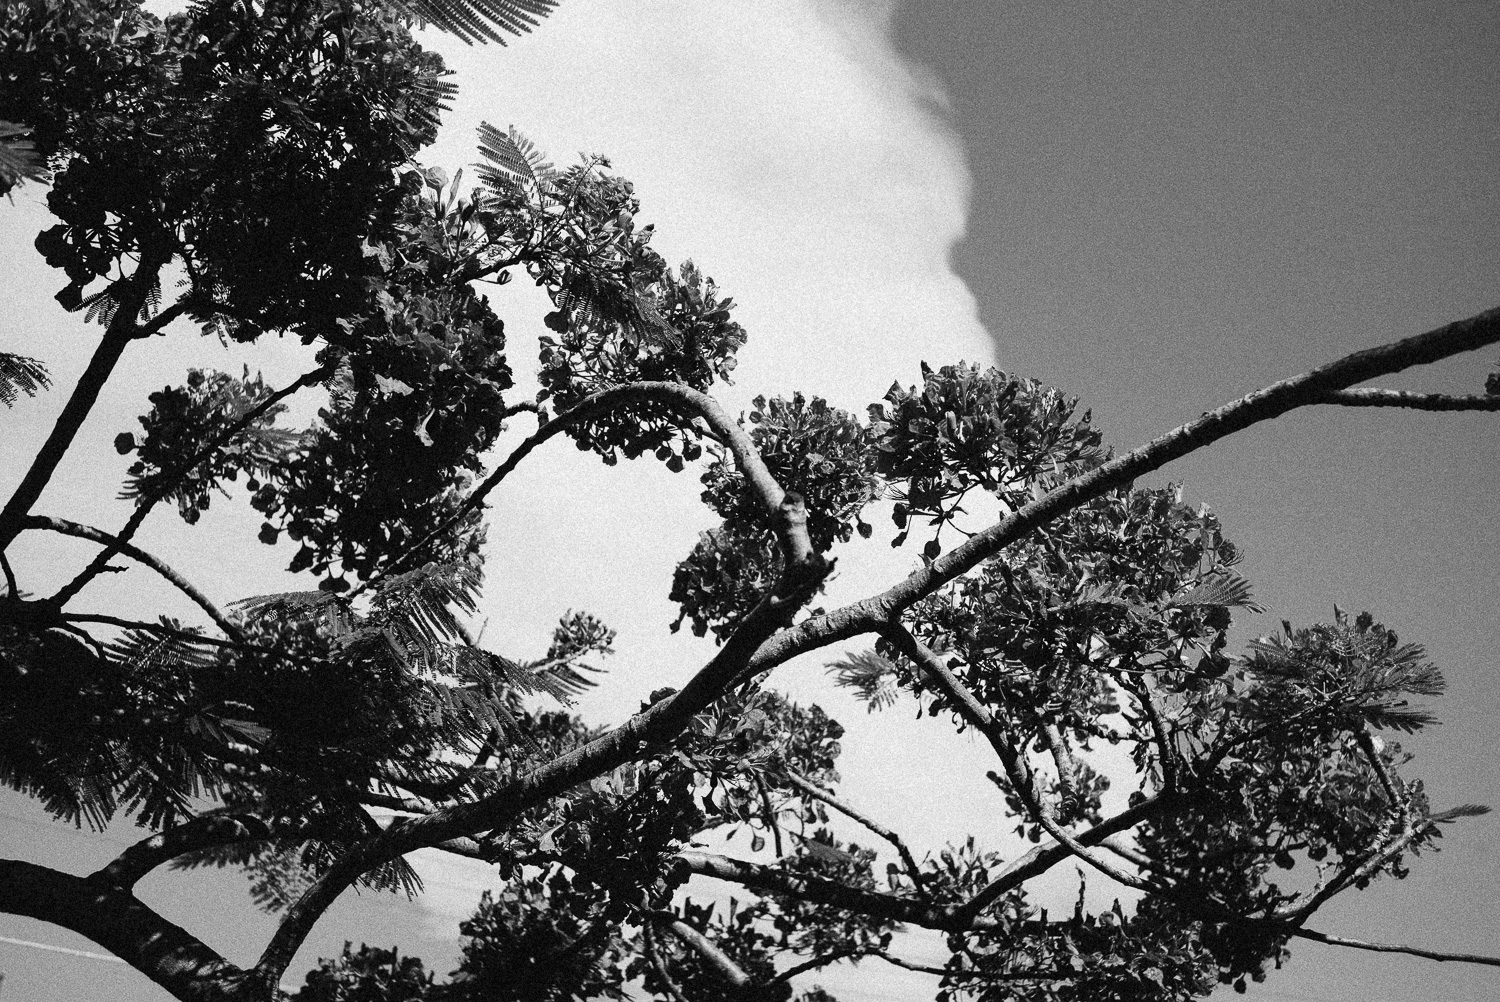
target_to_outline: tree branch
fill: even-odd
[[[169,256],[145,259],[130,278],[123,281],[126,286],[116,313],[48,436],[25,475],[0,513],[0,552],[5,551],[22,529],[21,520],[36,503],[70,446],[127,346],[139,333],[135,322],[159,271],[169,261]]]
[[[1093,853],[1057,823],[1049,805],[1044,802],[1037,788],[1031,768],[1005,726],[978,700],[933,652],[918,641],[903,626],[890,626],[883,632],[918,668],[966,722],[984,734],[999,758],[1015,792],[1035,822],[1053,838],[1075,856],[1107,876],[1126,886],[1145,891],[1156,889],[1151,883],[1129,874]]]
[[[676,864],[688,872],[727,881],[757,890],[776,893],[873,917],[945,931],[995,928],[998,924],[992,919],[981,917],[966,921],[952,908],[932,905],[915,899],[854,887],[828,879],[791,873],[779,868],[696,851],[682,851],[675,856]]]
[[[227,649],[266,655],[290,662],[312,665],[320,663],[314,659],[289,655],[276,649],[239,641],[223,640],[155,623],[136,621],[100,614],[73,614],[65,613],[58,616],[61,623],[95,623],[129,629],[136,629],[174,637],[188,642]]]
[[[1430,363],[1500,341],[1500,311],[1500,307],[1419,335],[1355,353],[1237,399],[1142,446],[1069,481],[974,536],[884,592],[805,621],[771,639],[747,667],[747,674],[759,673],[809,651],[884,628],[905,609],[1055,517],[1232,434],[1302,406],[1319,403],[1328,393],[1417,365]]]
[[[678,984],[672,979],[668,970],[656,947],[655,937],[652,931],[651,924],[648,920],[643,926],[644,947],[648,960],[657,976],[661,981],[667,992],[675,1002],[689,1002]]]
[[[1168,743],[1165,725],[1152,697],[1147,680],[1143,676],[1136,685],[1120,680],[1121,686],[1134,697],[1141,706],[1142,712],[1150,726],[1161,761],[1162,783],[1167,791],[1175,792],[1178,787],[1178,774],[1176,757]]]
[[[742,676],[746,662],[771,634],[786,627],[817,586],[829,566],[820,562],[814,571],[791,567],[784,569],[783,577],[746,617],[713,658],[679,693],[662,699],[613,730],[512,781],[479,800],[445,807],[420,818],[409,819],[355,846],[323,874],[286,913],[255,969],[276,981],[322,913],[364,872],[414,850],[478,832],[505,827],[528,809],[563,794],[579,784],[642,755],[648,747],[661,746],[677,736],[697,714],[719,699]],[[794,507],[805,516],[799,497]]]
[[[1500,411],[1500,395],[1452,395],[1373,388],[1328,391],[1311,402],[1317,404],[1332,404],[1355,407],[1396,407],[1432,411]]]
[[[347,596],[354,598],[403,565],[409,557],[451,529],[479,507],[490,492],[512,472],[526,456],[560,432],[592,418],[622,402],[644,399],[667,403],[705,421],[733,453],[738,468],[758,498],[779,533],[788,565],[800,565],[817,558],[805,529],[805,516],[800,522],[787,518],[787,496],[765,465],[748,434],[739,426],[713,397],[676,382],[644,381],[619,386],[594,394],[548,422],[521,443],[464,502],[455,513],[387,564],[385,568]]]
[[[1350,939],[1303,928],[1296,928],[1292,935],[1327,944],[1375,952],[1401,953],[1441,962],[1451,961],[1500,967],[1500,956],[1494,956],[1434,951],[1406,945],[1377,943]]]
[[[649,916],[666,925],[676,938],[698,954],[711,967],[715,970],[724,982],[736,989],[745,988],[751,984],[751,977],[703,933],[670,912],[660,912]]]
[[[91,878],[82,878],[21,861],[0,859],[0,911],[35,918],[79,933],[121,958],[182,1002],[221,1002],[235,991],[255,985],[255,975],[235,966],[180,927],[169,922],[125,890]],[[273,982],[265,984],[260,994],[270,996]]]
[[[209,814],[153,835],[130,846],[107,865],[89,876],[88,880],[103,883],[122,891],[128,891],[141,879],[154,869],[178,857],[195,851],[248,841],[257,841],[276,837],[277,833],[268,822],[251,814]]]
[[[176,467],[163,483],[172,485],[194,469],[215,451],[241,433],[273,407],[299,390],[323,380],[332,373],[334,367],[330,362],[304,374],[287,386],[269,395],[187,460]],[[153,508],[169,494],[169,490],[159,489],[151,494],[141,497],[126,523],[108,546],[96,556],[90,564],[54,596],[54,601],[63,606],[103,570],[109,559],[123,550]]]
[[[959,918],[976,916],[1004,894],[1046,871],[1072,855],[1068,848],[1054,840],[1036,846],[1014,861],[984,888],[954,911]],[[1169,809],[1178,801],[1166,795],[1159,795],[1147,799],[1078,835],[1075,839],[1082,845],[1098,845],[1110,836],[1124,831]]]
[[[107,553],[124,555],[154,570],[201,608],[226,636],[238,642],[244,642],[244,635],[217,607],[193,585],[178,573],[159,559],[124,540],[93,527],[59,518],[30,515],[22,519],[22,528],[47,530],[105,545]],[[50,601],[60,607],[68,600],[62,591]]]
[[[862,825],[879,837],[891,843],[898,852],[917,891],[924,897],[929,896],[919,868],[908,848],[898,833],[864,815],[828,790],[791,770],[783,770],[783,775],[791,785],[808,795],[834,808]]]
[[[664,699],[612,731],[510,783],[477,802],[450,807],[396,826],[350,850],[291,907],[256,968],[277,979],[322,912],[364,871],[414,849],[509,824],[524,810],[637,756],[646,745],[671,739],[698,713],[734,685],[819,646],[888,627],[904,609],[1057,515],[1228,435],[1312,401],[1319,394],[1500,340],[1500,308],[1422,335],[1358,353],[1251,394],[1066,483],[920,569],[884,593],[788,628],[790,618],[828,571],[820,560],[789,569],[775,589],[752,611],[714,659],[675,696]],[[591,409],[636,394],[686,400],[697,391],[669,384],[636,384],[602,392],[579,406]],[[550,423],[518,449],[486,483],[490,487],[555,430]],[[1040,821],[1060,844],[1109,873],[1111,869],[1044,816]],[[806,521],[801,498],[773,494],[780,502],[784,540],[794,533],[798,514]],[[749,439],[715,404],[732,449]],[[752,485],[758,483],[753,447],[745,456],[735,450]],[[471,510],[483,501],[478,491],[465,505]],[[576,407],[566,418],[579,421],[585,414]],[[1122,873],[1116,879],[1139,886],[1136,879]]]

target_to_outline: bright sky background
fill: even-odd
[[[978,360],[1045,379],[1083,396],[1114,443],[1126,449],[1225,400],[1348,351],[1408,335],[1496,304],[1500,241],[1500,122],[1495,62],[1500,16],[1491,4],[1138,6],[758,0],[728,4],[571,0],[535,34],[505,47],[465,48],[437,36],[462,92],[431,163],[451,169],[470,162],[477,123],[515,124],[562,164],[578,150],[605,153],[636,186],[668,260],[691,257],[737,299],[751,337],[727,403],[801,388],[853,410],[917,375],[917,361]],[[1363,412],[1306,414],[1237,437],[1168,471],[1221,514],[1269,613],[1245,635],[1366,606],[1448,668],[1452,695],[1436,708],[1449,725],[1413,743],[1436,804],[1500,801],[1493,749],[1500,695],[1491,671],[1500,645],[1495,417]],[[670,569],[707,525],[695,478],[650,467],[606,469],[562,446],[533,459],[495,500],[485,644],[529,656],[566,608],[587,608],[621,631],[610,679],[584,709],[592,719],[620,719],[656,686],[681,684],[709,652],[704,642],[668,635]],[[972,833],[1002,848],[979,748],[901,710],[871,718],[828,689],[817,659],[778,670],[773,684],[828,706],[849,728],[842,764],[849,796],[927,849]],[[1497,822],[1484,818],[1449,831],[1447,852],[1419,862],[1410,880],[1353,897],[1317,923],[1330,933],[1490,952],[1500,940]],[[230,353],[186,330],[137,348],[40,510],[112,527],[124,517],[108,499],[125,464],[108,444],[143,408],[144,395],[192,365],[236,367],[246,358],[279,384],[308,367],[294,344]],[[1500,998],[1500,976],[1488,971],[1297,945],[1291,963],[1249,997],[1314,1001]],[[400,945],[446,972],[456,955],[456,924],[479,894],[473,867],[428,859],[429,893],[418,906],[371,896],[337,906],[292,969],[296,975],[348,939]],[[28,246],[44,217],[33,186],[0,211],[0,274],[9,307],[0,344],[45,359],[64,387],[81,369],[94,338],[49,300],[58,282]],[[224,601],[282,586],[273,561],[252,539],[255,521],[217,509],[194,531],[163,515],[144,542]],[[238,877],[152,877],[142,895],[241,963],[259,953],[269,925],[249,912]],[[119,965],[0,943],[5,998],[146,1000],[165,996]],[[46,826],[22,799],[0,800],[0,851],[80,871],[133,837],[121,828],[100,839]],[[907,570],[912,555],[887,549],[878,519],[876,541],[847,549],[825,605],[863,596]],[[931,998],[922,980],[870,966],[815,977],[847,1001]],[[6,413],[0,480],[8,486],[62,403],[57,392]],[[494,293],[520,367],[531,360],[545,297],[511,286]],[[1477,392],[1489,357],[1464,359],[1394,385]],[[92,607],[161,607],[133,572],[91,587]],[[35,922],[0,917],[0,936],[88,950],[88,942]],[[58,549],[27,550],[37,576]]]

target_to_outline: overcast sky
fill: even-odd
[[[471,161],[476,124],[516,125],[561,163],[578,151],[605,153],[636,186],[668,260],[691,257],[736,298],[751,337],[728,402],[801,388],[855,410],[917,374],[917,362],[981,361],[1045,379],[1083,397],[1115,445],[1127,448],[1233,397],[1349,351],[1418,332],[1497,304],[1500,272],[1500,12],[1493,4],[1091,5],[744,0],[736,4],[571,0],[535,34],[508,46],[467,49],[436,37],[462,91],[439,146],[423,159],[452,169]],[[1500,712],[1496,417],[1361,412],[1303,414],[1239,436],[1166,472],[1221,515],[1268,612],[1244,636],[1329,616],[1332,604],[1371,610],[1447,668],[1452,694],[1436,707],[1448,726],[1411,744],[1436,805],[1500,801],[1494,749]],[[706,525],[694,479],[653,468],[609,470],[560,447],[510,481],[494,508],[486,644],[527,656],[544,646],[548,624],[569,607],[590,609],[622,632],[611,680],[585,708],[595,719],[619,719],[656,686],[680,683],[706,656],[702,642],[666,635],[670,570]],[[926,849],[974,833],[1002,847],[980,750],[902,712],[872,718],[829,693],[818,659],[778,670],[773,684],[824,702],[850,727],[842,766],[850,795]],[[1419,861],[1410,880],[1349,898],[1317,923],[1331,933],[1483,952],[1500,943],[1498,823],[1486,818],[1450,830],[1445,853]],[[51,513],[115,525],[100,471],[123,472],[108,442],[140,412],[144,394],[187,364],[228,367],[247,357],[278,382],[302,370],[295,350],[278,344],[231,356],[187,331],[142,346],[84,431],[93,438],[40,506]],[[1493,972],[1297,945],[1291,963],[1250,997],[1322,1001],[1500,998]],[[64,384],[81,369],[93,334],[55,313],[52,276],[28,246],[43,217],[34,186],[0,209],[0,274],[9,307],[0,344],[46,359]],[[449,969],[458,921],[478,896],[472,868],[427,861],[430,894],[418,908],[367,895],[325,919],[294,973],[349,939],[401,945]],[[6,998],[151,1000],[162,995],[118,965],[0,943]],[[237,557],[255,522],[217,511],[193,532],[163,520],[147,539],[221,601],[278,586],[275,570],[248,574]],[[157,878],[142,893],[238,961],[252,960],[268,935],[266,921],[249,917],[238,878]],[[44,827],[14,796],[0,803],[0,850],[82,870],[90,838]],[[858,598],[905,571],[911,556],[876,541],[843,555],[829,601]],[[869,968],[819,978],[850,1000],[930,998],[919,980]],[[51,424],[60,396],[6,413],[0,483]],[[545,298],[512,285],[496,296],[521,365],[529,360]],[[1387,385],[1477,392],[1489,356],[1466,358]],[[87,950],[88,943],[41,924],[0,917],[0,935]],[[130,583],[110,580],[89,593],[100,606],[133,600]]]

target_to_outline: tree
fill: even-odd
[[[964,365],[924,369],[919,387],[896,385],[863,421],[814,397],[761,400],[738,422],[707,391],[730,374],[746,335],[716,285],[690,264],[674,271],[652,249],[630,186],[597,157],[558,171],[516,132],[483,131],[479,188],[414,165],[448,94],[440,61],[412,42],[404,16],[380,5],[208,4],[161,21],[128,4],[26,3],[7,10],[3,120],[17,122],[52,169],[49,205],[58,219],[37,246],[68,278],[58,302],[104,327],[99,350],[0,516],[0,542],[45,531],[95,542],[100,552],[56,595],[34,596],[8,560],[1,616],[4,779],[60,816],[102,827],[125,815],[151,834],[86,879],[19,861],[3,861],[2,907],[90,935],[180,998],[269,998],[314,922],[351,885],[415,889],[404,855],[428,845],[492,862],[509,882],[467,925],[464,966],[443,985],[392,952],[352,950],[309,975],[306,997],[607,997],[630,980],[660,998],[789,998],[791,978],[841,959],[904,964],[893,934],[901,924],[944,931],[953,957],[940,971],[949,998],[1184,998],[1265,974],[1296,937],[1335,941],[1306,923],[1333,896],[1394,875],[1472,805],[1434,811],[1387,731],[1412,732],[1432,719],[1408,699],[1441,691],[1438,669],[1367,614],[1280,632],[1231,657],[1226,636],[1234,610],[1255,608],[1219,522],[1171,489],[1136,489],[1135,478],[1236,431],[1308,404],[1500,410],[1500,396],[1410,395],[1357,384],[1500,340],[1497,311],[1339,360],[1221,407],[1133,452],[1114,457],[1075,400],[1030,380]],[[653,456],[678,473],[692,464],[720,524],[686,555],[669,587],[685,624],[717,647],[681,691],[660,690],[624,726],[599,730],[548,703],[595,683],[613,634],[585,612],[562,619],[543,658],[527,662],[481,648],[468,623],[483,581],[483,502],[543,444],[562,434],[607,464]],[[996,754],[992,778],[1033,850],[1007,861],[973,839],[920,862],[896,832],[837,791],[839,724],[764,687],[764,673],[795,656],[863,638],[832,670],[875,709],[914,699],[929,715],[980,735]],[[239,342],[290,331],[306,345],[310,369],[286,387],[203,370],[153,395],[139,432],[121,434],[132,516],[114,533],[33,510],[115,363],[132,343],[183,318]],[[266,544],[289,537],[308,590],[249,597],[227,610],[131,539],[149,513],[169,499],[188,523],[243,476]],[[130,889],[157,866],[244,864],[282,923],[255,966],[241,970],[139,902]],[[813,606],[840,544],[875,532],[864,513],[893,499],[897,544],[921,544],[921,567],[879,595],[833,611]],[[502,322],[472,284],[523,270],[553,296],[534,400],[515,400]],[[201,624],[77,612],[76,597],[120,556],[150,568],[203,610]],[[1127,889],[1125,902],[1050,916],[1026,894],[1029,881],[1071,861]],[[38,362],[10,353],[0,367],[7,402],[47,386]],[[695,874],[754,893],[731,911],[694,902],[681,888]],[[694,838],[734,827],[768,863],[704,853]],[[311,427],[281,427],[284,400],[321,386],[328,398]],[[507,421],[536,418],[538,428],[486,475],[485,458]],[[1113,749],[1129,757],[1135,790],[1122,808],[1106,803]],[[884,855],[836,836],[830,814],[846,815],[890,847]],[[163,307],[164,277],[186,290]]]

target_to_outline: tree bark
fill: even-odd
[[[270,998],[270,993],[247,972],[232,964],[188,932],[154,912],[132,894],[100,879],[79,877],[22,861],[0,859],[0,911],[39,919],[79,933],[118,956],[182,1002],[234,1002]]]

